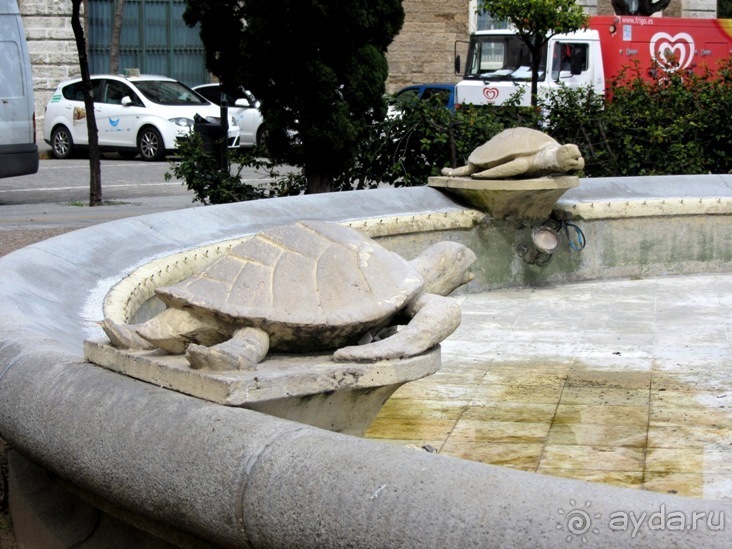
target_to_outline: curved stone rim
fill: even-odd
[[[362,191],[329,196],[300,197],[216,207],[120,221],[64,235],[16,252],[0,260],[5,277],[0,306],[5,314],[0,320],[0,432],[20,453],[113,507],[118,507],[224,546],[286,546],[295,544],[392,546],[543,545],[559,540],[560,510],[574,502],[591,502],[593,512],[606,517],[618,511],[655,512],[662,508],[686,514],[730,510],[728,505],[527,473],[401,448],[328,432],[246,410],[228,408],[176,393],[97,368],[81,359],[81,344],[94,320],[88,311],[99,313],[105,292],[126,273],[154,259],[203,244],[254,232],[262,218],[270,225],[289,222],[303,211],[310,217],[336,221],[443,214],[466,211],[432,188],[413,189]],[[669,530],[643,531],[627,543],[660,547],[678,543],[678,533]],[[695,543],[722,547],[729,541],[722,532],[695,531]],[[604,529],[591,536],[596,546],[617,547],[618,533]],[[194,223],[198,230],[194,239],[185,228]]]

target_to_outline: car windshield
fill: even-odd
[[[163,105],[204,105],[208,103],[202,97],[192,90],[178,82],[169,81],[141,80],[133,82],[135,85],[146,98],[156,103]]]
[[[531,80],[531,72],[530,67],[531,57],[528,47],[518,36],[493,36],[476,36],[468,56],[468,63],[465,76],[466,79],[480,79],[492,81],[511,80]],[[546,60],[546,48],[542,51],[539,71],[541,78],[545,70]]]

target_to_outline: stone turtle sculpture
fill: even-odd
[[[470,176],[476,179],[495,179],[539,177],[556,173],[566,173],[581,170],[585,164],[578,147],[573,144],[561,145],[551,137],[537,130],[519,127],[504,130],[476,149],[470,154],[467,165],[453,169],[443,167],[442,174],[448,176]]]
[[[417,355],[433,347],[453,332],[460,323],[459,303],[446,295],[474,278],[469,269],[477,257],[469,248],[454,242],[439,242],[410,262],[353,229],[320,221],[301,221],[267,230],[236,246],[224,256],[200,272],[174,285],[157,289],[157,294],[168,308],[144,324],[117,324],[106,318],[101,325],[115,347],[133,349],[158,348],[174,354],[184,353],[192,367],[216,370],[252,370],[264,359],[270,347],[287,352],[305,352],[335,349],[334,361],[366,362]],[[364,344],[402,316],[409,322],[402,329],[382,339]]]

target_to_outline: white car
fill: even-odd
[[[240,131],[240,146],[245,147],[261,146],[266,131],[262,115],[259,109],[259,103],[249,92],[243,89],[234,97],[224,92],[220,83],[212,83],[196,86],[192,88],[214,104],[220,105],[223,98],[227,101],[229,114],[235,119]]]
[[[143,160],[160,160],[176,149],[176,139],[187,136],[193,130],[196,114],[209,122],[219,124],[220,109],[197,93],[176,80],[162,76],[145,75],[128,77],[117,75],[95,75],[91,77],[95,100],[95,110],[100,151],[114,151],[126,158],[134,158],[138,153]],[[88,136],[81,78],[60,83],[46,107],[43,134],[55,157],[61,159],[70,157],[76,149],[88,149]],[[228,147],[239,147],[239,127],[233,119],[229,122]]]

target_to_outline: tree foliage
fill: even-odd
[[[642,78],[638,66],[626,69],[611,84],[613,95],[611,102],[587,90],[560,90],[549,98],[551,113],[546,130],[559,140],[578,144],[586,160],[585,172],[594,176],[616,176],[680,174],[727,173],[732,167],[732,132],[728,120],[732,104],[732,58],[728,58],[713,70],[702,65],[693,71],[673,71],[657,70],[653,79]]]
[[[229,152],[227,166],[221,167],[219,160],[205,150],[200,133],[193,132],[188,136],[176,141],[179,160],[171,162],[171,171],[164,174],[167,182],[174,177],[185,182],[188,189],[193,191],[195,195],[194,201],[200,201],[203,205],[239,202],[274,197],[300,194],[304,187],[297,174],[280,175],[272,161],[262,160],[256,156],[257,150],[242,149]],[[273,183],[265,185],[252,185],[243,180],[241,173],[244,167],[250,167],[267,172]]]
[[[454,112],[446,109],[439,99],[433,102],[429,100],[403,104],[399,115],[388,118],[376,125],[369,140],[364,142],[357,160],[351,169],[345,172],[339,182],[340,188],[345,190],[369,188],[385,184],[393,186],[415,186],[424,185],[430,176],[439,175],[441,167],[463,165],[469,154],[489,137],[508,127],[521,126],[538,126],[539,118],[536,109],[520,106],[520,92],[501,106],[490,105],[480,106],[466,104]]]
[[[717,5],[717,16],[720,18],[732,18],[732,0],[718,0]]]
[[[716,173],[728,173],[732,168],[732,126],[727,122],[732,109],[732,57],[714,68],[698,67],[693,72],[656,70],[652,79],[641,77],[639,67],[630,67],[612,84],[613,96],[611,100],[589,88],[574,89],[562,87],[541,99],[539,109],[517,107],[520,95],[516,94],[509,105],[465,105],[463,109],[453,112],[426,101],[405,105],[400,117],[390,118],[377,128],[372,139],[366,142],[354,168],[341,183],[344,188],[366,188],[386,184],[397,186],[423,185],[443,167],[465,164],[471,151],[505,128],[520,126],[536,128],[546,132],[561,143],[576,143],[587,161],[582,175],[589,177]],[[542,119],[538,112],[549,112],[549,117]]]
[[[389,72],[385,52],[402,25],[404,16],[401,0],[354,0],[347,2],[335,0],[281,0],[188,0],[184,19],[190,26],[200,22],[201,37],[206,49],[207,68],[231,90],[243,85],[260,100],[263,117],[268,128],[267,149],[273,159],[303,168],[310,193],[331,191],[337,176],[352,163],[359,145],[366,137],[372,124],[385,116],[385,82]]]
[[[552,36],[575,31],[587,26],[588,18],[579,4],[574,0],[479,0],[479,9],[490,13],[494,19],[507,20],[515,27],[517,33],[527,46],[531,54],[531,69],[532,73],[531,88],[531,106],[536,106],[538,102],[538,84],[541,55],[542,50]]]
[[[519,106],[520,92],[504,105],[467,105],[453,113],[437,102],[424,101],[401,105],[400,116],[389,117],[374,126],[369,138],[364,140],[352,168],[341,175],[337,184],[343,190],[373,188],[381,185],[400,186],[425,185],[430,176],[438,175],[443,167],[463,165],[473,150],[507,127],[533,127],[546,132],[561,143],[576,143],[586,161],[583,176],[590,177],[722,173],[732,171],[732,126],[728,122],[732,106],[732,57],[713,68],[698,67],[693,71],[655,71],[653,79],[642,77],[637,66],[629,68],[613,82],[613,100],[593,92],[591,88],[574,89],[562,87],[542,99],[539,109]],[[242,200],[259,197],[234,177],[224,176],[224,183],[217,180],[220,175],[206,173],[208,160],[199,156],[175,175],[186,180],[199,196],[207,196],[210,202]],[[298,193],[297,180],[281,180],[267,196]],[[542,118],[540,112],[549,112],[548,118]]]

